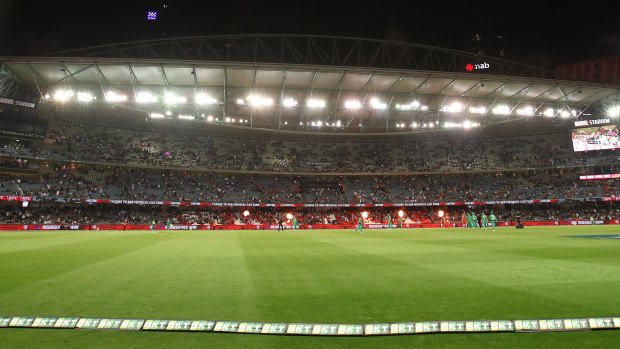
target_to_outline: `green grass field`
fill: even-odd
[[[567,235],[620,233],[619,226],[579,227],[499,228],[497,232],[459,229],[367,230],[362,235],[351,230],[258,231],[162,231],[0,232],[0,316],[70,316],[230,320],[280,322],[356,323],[412,321],[577,317],[620,315],[620,240],[561,237]],[[619,347],[620,331],[559,332],[555,333],[445,334],[351,338],[255,335],[211,333],[182,333],[25,329],[0,329],[1,347],[207,347],[347,347],[382,348],[407,346],[477,348],[488,346],[508,348],[555,347]]]

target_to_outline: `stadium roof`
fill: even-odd
[[[264,128],[315,131],[326,128],[386,132],[409,130],[433,123],[437,125],[491,124],[515,116],[578,117],[584,113],[601,112],[620,95],[618,86],[571,81],[554,80],[550,71],[505,60],[434,47],[376,40],[334,37],[285,35],[248,35],[194,37],[133,42],[91,47],[54,53],[41,57],[0,57],[0,96],[37,98],[44,103],[56,103],[55,98],[76,104],[122,104],[162,118],[184,118]]]

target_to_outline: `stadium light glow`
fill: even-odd
[[[116,92],[112,91],[107,91],[105,94],[105,100],[109,102],[123,102],[127,101],[128,98],[126,94],[117,94]]]
[[[293,215],[291,213],[287,213],[286,216],[286,217],[288,220],[292,220],[293,219]]]
[[[534,114],[535,110],[532,106],[524,106],[516,111],[517,114],[523,116],[530,116]]]
[[[345,108],[348,109],[357,109],[361,108],[361,104],[359,101],[355,100],[349,100],[344,103]]]
[[[226,117],[225,120],[226,123],[228,123],[232,120],[231,119],[230,117]]]
[[[77,96],[77,100],[81,102],[89,102],[93,100],[93,95],[88,92],[78,92]]]
[[[194,115],[184,114],[179,114],[178,117],[179,119],[188,120],[193,120],[195,119]]]
[[[172,93],[166,93],[165,96],[164,100],[166,104],[182,104],[187,102],[187,98],[183,96],[177,96],[176,94]]]
[[[315,124],[319,127],[321,127],[323,124],[323,122],[321,121],[319,121]]]
[[[292,98],[285,98],[282,103],[284,107],[287,107],[291,108],[297,106],[298,102],[294,99]]]
[[[482,114],[486,113],[486,108],[482,106],[478,106],[480,107],[471,107],[468,109],[470,113],[475,114]]]
[[[49,101],[50,97],[49,93],[46,93],[44,97],[47,101],[48,99]]]
[[[165,112],[166,115],[171,116],[172,114],[173,113],[169,110]]]
[[[555,115],[556,114],[554,109],[552,108],[547,108],[543,113],[544,116],[550,117],[554,117]]]
[[[399,210],[398,212],[398,216],[402,218],[404,216],[404,212],[403,210]]]
[[[307,101],[307,107],[312,108],[323,108],[326,106],[326,102],[323,100],[313,99],[311,99]]]
[[[564,118],[566,118],[570,116],[571,115],[569,111],[565,110],[562,110],[560,113],[560,115]]]
[[[207,117],[207,121],[211,122],[212,120],[213,122],[213,116],[212,115],[208,115]]]
[[[247,210],[246,210],[243,212],[243,216],[246,217],[250,215],[250,212]]]
[[[428,106],[421,106],[420,109],[423,110],[428,110]]]
[[[472,125],[470,121],[467,120],[463,122],[462,125],[463,128],[467,129],[471,128]]]
[[[444,215],[445,214],[443,210],[439,210],[437,214],[438,216],[438,217],[442,218]]]
[[[507,105],[498,105],[494,107],[492,111],[494,115],[495,114],[502,115],[506,115],[510,114],[510,107]]]
[[[411,124],[411,127],[416,128],[418,127],[418,124],[415,122]]]
[[[162,119],[164,118],[164,114],[158,113],[153,113],[149,114],[149,116],[151,119]]]
[[[60,101],[62,102],[66,101],[73,96],[73,92],[70,90],[65,90],[59,89],[61,90],[57,90],[54,94],[54,100]]]
[[[238,105],[242,105],[246,103],[245,102],[243,99],[238,98],[236,101],[236,102]]]
[[[371,107],[374,109],[380,110],[384,110],[387,109],[387,104],[383,102],[382,102],[377,98],[372,98],[370,102]]]
[[[340,120],[337,120],[336,125],[337,127],[341,127],[342,124]]]
[[[361,214],[362,218],[367,219],[368,217],[368,213],[367,211],[363,211]]]
[[[618,105],[614,106],[613,106],[607,109],[607,115],[614,118],[620,116],[620,106]]]
[[[202,93],[197,93],[195,96],[195,98],[196,104],[201,105],[217,104],[217,100],[206,94]]]
[[[428,126],[430,128],[434,128],[434,123],[429,123]]]
[[[138,92],[136,96],[136,102],[141,103],[152,103],[157,101],[157,97],[153,96],[150,92]]]
[[[442,107],[440,110],[441,111],[452,113],[458,113],[463,111],[463,106],[461,103],[457,102],[455,102],[450,105]]]
[[[265,106],[270,106],[273,104],[273,100],[269,98],[252,95],[250,95],[245,99],[248,100],[251,105],[256,107]]]
[[[413,106],[409,104],[396,104],[396,109],[401,110],[412,110],[413,108]]]

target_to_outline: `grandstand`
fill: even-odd
[[[579,176],[620,173],[620,153],[613,146],[612,127],[608,131],[611,146],[604,150],[574,151],[571,130],[586,126],[619,124],[620,88],[615,85],[556,79],[551,71],[501,59],[428,46],[355,38],[291,35],[193,36],[189,37],[113,44],[52,53],[41,57],[0,57],[0,206],[0,230],[168,230],[264,230],[275,230],[279,219],[291,213],[302,231],[352,231],[364,210],[368,215],[363,224],[366,229],[381,229],[394,222],[405,229],[462,227],[463,212],[495,213],[500,227],[574,225],[619,225],[620,183],[617,176],[583,181]],[[357,240],[350,249],[364,250],[370,267],[392,263]],[[301,260],[313,260],[293,242],[286,242]],[[447,249],[468,238],[451,236],[441,243]],[[325,248],[341,237],[331,235],[320,243]],[[433,234],[419,242],[433,250]],[[293,228],[292,218],[283,223],[289,231]],[[266,245],[253,234],[253,243]],[[403,246],[411,235],[401,235]]]

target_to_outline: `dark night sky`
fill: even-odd
[[[0,55],[35,55],[66,49],[117,42],[168,37],[199,35],[274,33],[350,36],[398,40],[468,51],[472,46],[468,39],[479,33],[483,39],[479,45],[488,55],[499,56],[499,49],[504,48],[505,58],[549,68],[556,64],[616,54],[620,53],[620,16],[612,1],[579,1],[579,7],[565,2],[547,5],[544,1],[533,2],[513,1],[511,6],[501,5],[505,1],[485,2],[394,1],[379,0],[338,2],[308,1],[271,2],[263,1],[85,1],[49,1],[0,0]],[[155,22],[146,21],[146,10],[159,10],[159,19]]]

